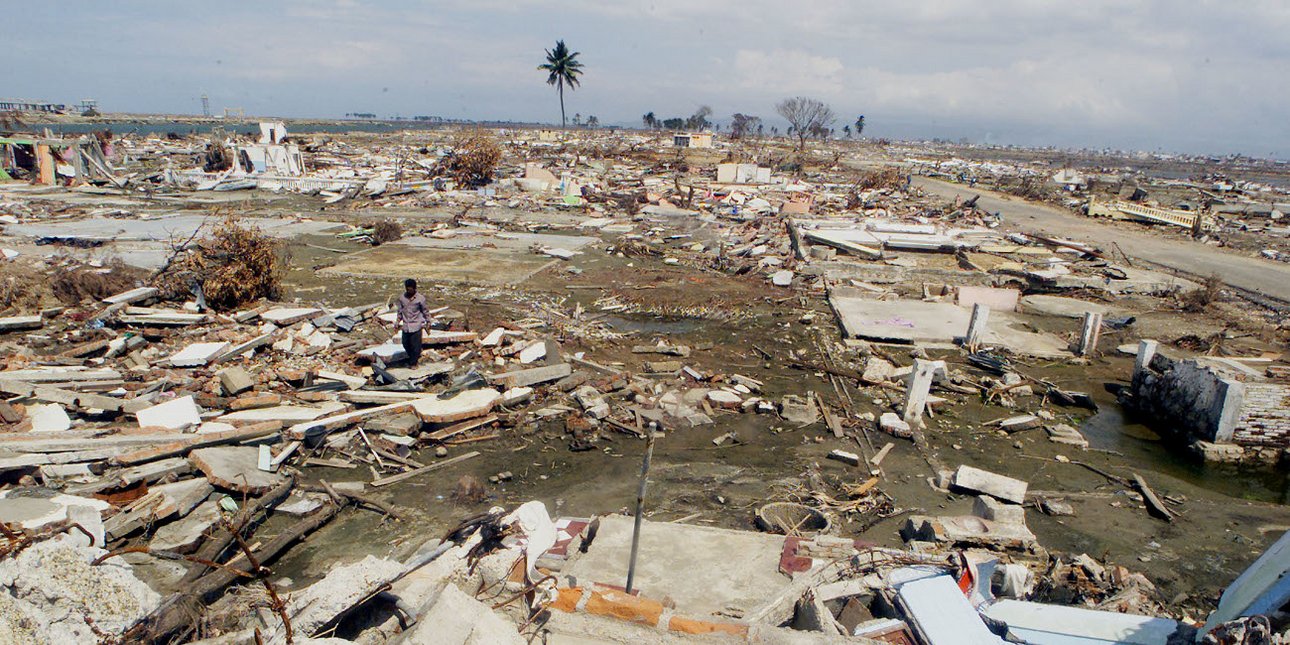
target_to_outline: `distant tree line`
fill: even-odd
[[[661,129],[695,131],[700,131],[714,127],[713,123],[707,119],[713,112],[711,107],[702,104],[690,117],[673,117],[661,120],[657,118],[653,111],[649,112],[642,117],[642,123],[646,129]]]
[[[776,105],[776,112],[791,124],[785,134],[797,137],[799,149],[804,147],[807,138],[828,138],[834,136],[835,131],[831,126],[838,120],[832,109],[821,100],[804,97],[794,97],[783,100]],[[689,117],[675,117],[659,119],[652,110],[642,116],[642,124],[645,129],[655,130],[659,129],[693,131],[721,128],[708,120],[713,110],[705,104]],[[729,125],[731,139],[739,139],[755,135],[761,136],[765,129],[761,117],[735,112]],[[861,136],[865,126],[865,116],[857,116],[854,124],[845,124],[842,130],[846,137]],[[776,127],[770,127],[773,136],[778,136],[780,130]]]

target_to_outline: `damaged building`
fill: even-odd
[[[101,142],[97,137],[90,136],[68,139],[36,135],[14,134],[0,137],[0,182],[15,179],[24,179],[36,184],[49,185],[60,183],[79,184],[92,180],[105,180],[116,181]]]

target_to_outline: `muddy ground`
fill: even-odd
[[[929,421],[926,451],[855,422],[858,439],[833,437],[823,422],[796,428],[770,415],[718,413],[714,425],[669,433],[655,448],[646,513],[651,518],[753,530],[757,507],[802,493],[803,473],[816,468],[829,483],[861,483],[868,473],[824,457],[835,447],[868,455],[890,441],[896,445],[882,465],[881,487],[901,513],[886,519],[857,516],[840,517],[836,532],[882,545],[901,545],[898,531],[908,514],[968,514],[972,498],[935,491],[933,462],[951,469],[965,463],[1029,481],[1032,488],[1070,501],[1076,515],[1053,518],[1030,508],[1026,518],[1043,546],[1053,551],[1081,552],[1146,573],[1159,587],[1160,599],[1181,612],[1200,617],[1212,607],[1222,589],[1290,524],[1290,487],[1283,471],[1205,466],[1146,427],[1125,418],[1106,385],[1127,383],[1133,358],[1117,354],[1114,347],[1144,337],[1167,339],[1245,328],[1226,343],[1265,348],[1257,316],[1241,316],[1241,303],[1225,303],[1208,312],[1183,313],[1167,303],[1146,298],[1116,303],[1140,318],[1131,331],[1107,333],[1101,355],[1086,365],[1037,361],[1022,366],[1026,373],[1093,396],[1101,411],[1047,406],[1059,418],[1081,427],[1093,446],[1086,451],[1049,442],[1041,428],[1008,436],[981,426],[984,422],[1041,407],[1038,397],[1020,397],[1012,410],[957,395]],[[661,357],[631,354],[630,346],[659,339],[696,348],[686,363],[710,372],[738,373],[764,381],[766,398],[816,391],[834,405],[849,395],[855,414],[880,414],[898,403],[899,394],[847,384],[842,398],[823,374],[788,367],[791,353],[812,359],[820,343],[839,343],[840,334],[822,294],[771,288],[760,275],[736,276],[686,265],[671,266],[654,257],[620,257],[604,252],[614,243],[609,236],[569,262],[554,261],[518,286],[441,284],[431,270],[418,276],[431,303],[462,311],[471,329],[487,331],[499,322],[542,315],[538,303],[571,312],[578,305],[625,338],[559,337],[566,352],[585,351],[591,360],[632,370]],[[395,522],[367,512],[346,514],[295,549],[278,566],[279,573],[302,581],[320,576],[329,562],[366,553],[403,555],[468,515],[494,505],[513,506],[530,499],[543,500],[555,515],[587,516],[628,510],[634,502],[644,442],[627,435],[606,432],[593,451],[571,452],[562,421],[503,429],[499,438],[450,448],[452,454],[478,449],[482,457],[375,491],[374,495],[399,505],[405,518]],[[327,236],[294,239],[285,298],[342,306],[382,301],[398,293],[401,279],[340,276],[320,271],[370,247]],[[1059,455],[1123,476],[1137,471],[1161,494],[1179,501],[1180,518],[1171,524],[1147,516],[1138,496],[1087,468],[1053,459]],[[514,473],[514,480],[488,486],[488,501],[460,506],[449,499],[457,480],[468,473],[483,479],[502,470]],[[370,481],[369,472],[316,467],[305,474],[331,481]],[[595,302],[608,294],[641,307],[634,313],[599,314]],[[1062,334],[1075,334],[1078,320],[1051,318],[1036,321],[1036,327]],[[449,218],[449,213],[401,213],[408,228]],[[960,352],[931,352],[968,371]],[[365,214],[313,213],[357,224]],[[730,431],[738,440],[714,447],[712,439]],[[884,349],[909,364],[909,347]],[[433,450],[414,458],[434,462]]]

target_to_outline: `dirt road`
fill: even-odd
[[[1006,227],[1021,232],[1031,231],[1090,243],[1109,252],[1115,243],[1132,258],[1139,258],[1156,265],[1195,277],[1219,276],[1230,286],[1290,304],[1290,265],[1233,254],[1225,250],[1186,240],[1173,239],[1141,233],[1126,226],[1082,217],[1058,208],[987,190],[972,188],[923,177],[913,177],[913,183],[930,193],[952,198],[958,196],[966,199],[980,194],[978,206],[992,212],[1002,212]]]

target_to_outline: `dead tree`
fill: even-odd
[[[806,138],[814,133],[827,132],[828,127],[836,120],[835,114],[829,106],[820,100],[803,97],[796,97],[782,100],[776,107],[776,112],[793,126],[793,132],[799,138],[798,151],[803,150]]]

